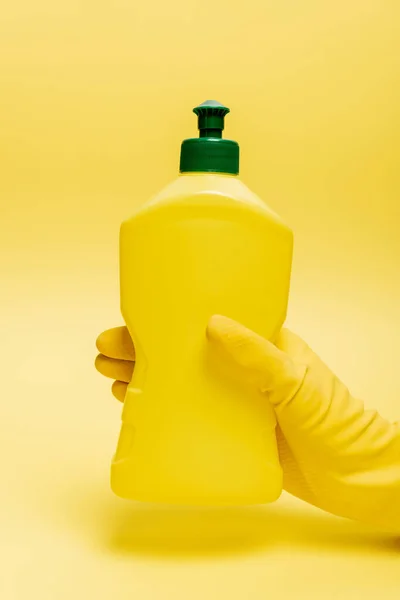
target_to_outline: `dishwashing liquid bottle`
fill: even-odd
[[[120,279],[121,311],[135,345],[136,361],[133,377],[128,387],[122,413],[122,427],[111,470],[111,487],[118,496],[141,501],[200,506],[245,505],[273,502],[281,495],[282,475],[277,448],[274,411],[266,399],[252,385],[241,380],[235,368],[206,340],[206,327],[211,315],[218,314],[234,319],[268,339],[273,339],[286,319],[291,270],[293,233],[272,210],[239,180],[239,147],[236,142],[222,138],[225,117],[230,110],[215,101],[207,101],[193,110],[198,118],[199,138],[184,140],[181,147],[180,176],[122,224],[120,232]]]

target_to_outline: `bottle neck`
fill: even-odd
[[[227,178],[233,179],[237,179],[238,178],[238,174],[225,173],[210,171],[189,171],[187,172],[181,172],[179,173],[179,177],[184,177],[189,176],[187,177],[209,176]]]

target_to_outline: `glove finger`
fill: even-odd
[[[125,397],[128,385],[127,383],[118,380],[113,382],[112,389],[112,393],[116,399],[120,401],[120,402],[124,402]]]
[[[131,361],[135,359],[135,352],[133,343],[127,327],[121,326],[103,331],[98,337],[96,341],[96,346],[99,352],[105,356],[115,359]]]
[[[106,377],[128,383],[131,381],[134,368],[134,361],[118,360],[100,354],[96,357],[95,366],[100,373]]]

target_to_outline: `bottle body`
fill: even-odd
[[[121,433],[112,466],[111,482],[114,492],[122,497],[145,501],[193,505],[240,505],[270,502],[279,497],[282,489],[282,475],[276,445],[274,412],[269,404],[253,386],[242,381],[234,368],[215,354],[217,350],[207,342],[205,333],[208,320],[214,314],[222,314],[238,321],[270,339],[278,332],[286,316],[292,255],[292,232],[235,177],[197,174],[182,176],[120,227],[120,253],[121,311],[135,344],[137,357],[133,378],[128,388],[123,409]]]

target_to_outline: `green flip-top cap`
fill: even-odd
[[[221,138],[224,127],[224,120],[230,109],[213,100],[209,100],[193,109],[198,118],[199,137],[184,140],[181,147],[180,168],[180,173],[197,172],[207,172],[233,174],[236,175],[239,173],[239,145],[234,141]]]

